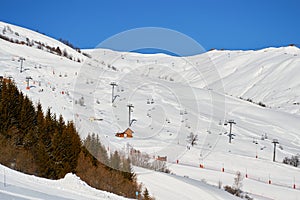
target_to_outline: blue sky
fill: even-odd
[[[92,48],[102,41],[115,34],[129,29],[141,27],[158,27],[169,28],[185,34],[191,37],[201,44],[207,50],[213,48],[222,49],[258,49],[271,46],[283,46],[292,43],[300,46],[300,0],[208,0],[204,1],[200,0],[118,0],[59,0],[1,0],[0,20],[32,29],[53,37],[67,39],[76,46],[82,48]]]

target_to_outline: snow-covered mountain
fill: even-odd
[[[283,157],[300,154],[300,96],[298,77],[300,73],[300,50],[293,46],[277,48],[270,48],[254,51],[239,51],[215,50],[189,57],[174,57],[162,54],[146,55],[136,53],[120,52],[105,49],[83,50],[85,55],[51,38],[23,28],[0,22],[0,34],[7,39],[0,39],[0,76],[12,77],[19,88],[35,102],[40,101],[45,109],[50,106],[53,112],[61,114],[68,120],[74,120],[82,138],[86,137],[89,132],[98,134],[103,144],[111,151],[117,149],[126,151],[131,147],[154,156],[167,156],[168,166],[174,175],[168,175],[137,168],[138,180],[142,181],[154,196],[159,199],[166,199],[169,195],[174,199],[198,199],[199,195],[206,199],[233,199],[233,197],[215,187],[219,185],[232,185],[236,170],[244,175],[243,189],[256,199],[296,199],[300,199],[300,169],[282,164]],[[130,139],[116,138],[115,133],[124,131],[129,125],[127,104],[134,104],[131,120],[135,119],[131,127],[134,132],[134,137]],[[235,135],[232,143],[228,143],[229,126],[224,126],[224,121],[232,119],[236,122],[231,129]],[[187,137],[191,132],[198,135],[199,143],[191,148],[187,142]],[[276,162],[272,162],[273,150],[273,139],[278,139]],[[115,100],[112,104],[112,81],[118,84],[114,91]],[[68,56],[64,56],[54,51],[58,46],[61,51],[66,51]],[[24,58],[22,74],[20,72],[21,62],[19,58]],[[32,78],[27,89],[26,76]],[[184,187],[184,192],[177,190]]]

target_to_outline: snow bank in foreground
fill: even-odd
[[[21,200],[25,199],[36,200],[59,200],[72,199],[76,200],[97,199],[110,199],[114,200],[125,199],[127,198],[120,197],[111,193],[94,189],[89,186],[84,182],[80,178],[73,174],[67,174],[64,179],[56,180],[50,180],[30,175],[27,175],[10,169],[1,165],[0,166],[0,200],[8,200],[12,199]]]

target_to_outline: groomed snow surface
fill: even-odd
[[[143,55],[135,53],[117,52],[103,49],[83,51],[91,55],[93,59],[89,59],[55,40],[23,28],[0,22],[0,32],[9,25],[11,31],[7,31],[7,36],[21,40],[29,39],[42,42],[54,47],[59,46],[61,50],[65,49],[75,57],[82,59],[81,63],[35,48],[0,40],[0,75],[13,78],[18,87],[35,102],[40,101],[46,110],[49,106],[54,113],[61,114],[68,120],[74,120],[81,137],[85,138],[89,133],[96,133],[109,151],[119,150],[128,153],[130,146],[154,157],[167,156],[167,164],[172,173],[166,174],[134,167],[138,180],[144,184],[157,199],[238,199],[218,187],[228,185],[232,186],[236,172],[240,171],[244,179],[242,190],[255,199],[267,200],[272,199],[280,199],[295,200],[300,199],[300,168],[282,164],[283,157],[300,154],[300,84],[299,80],[300,70],[300,50],[296,47],[269,48],[257,51],[212,51],[199,55],[183,58],[169,56],[161,54],[155,55]],[[56,181],[48,180],[22,174],[0,166],[0,199],[121,199],[115,195],[93,189],[89,187],[74,175],[68,174],[64,179]],[[135,135],[132,139],[116,138],[114,133],[124,131],[128,126],[128,103],[134,104],[132,118],[137,120],[131,125]],[[224,126],[225,120],[235,120],[232,131],[235,136],[230,145],[228,141],[229,126]],[[198,144],[192,147],[185,141],[191,132],[198,135]],[[272,139],[278,139],[276,154],[276,162],[272,162],[273,150]],[[115,89],[116,100],[111,104],[112,87],[110,83],[115,81],[118,85]],[[29,75],[32,79],[30,83],[30,90],[26,89],[26,79]],[[20,57],[25,58],[22,74],[20,72]],[[265,103],[266,107],[257,106],[259,102]]]

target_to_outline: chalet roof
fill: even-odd
[[[123,132],[131,131],[133,134],[134,132],[132,129],[128,128]]]

